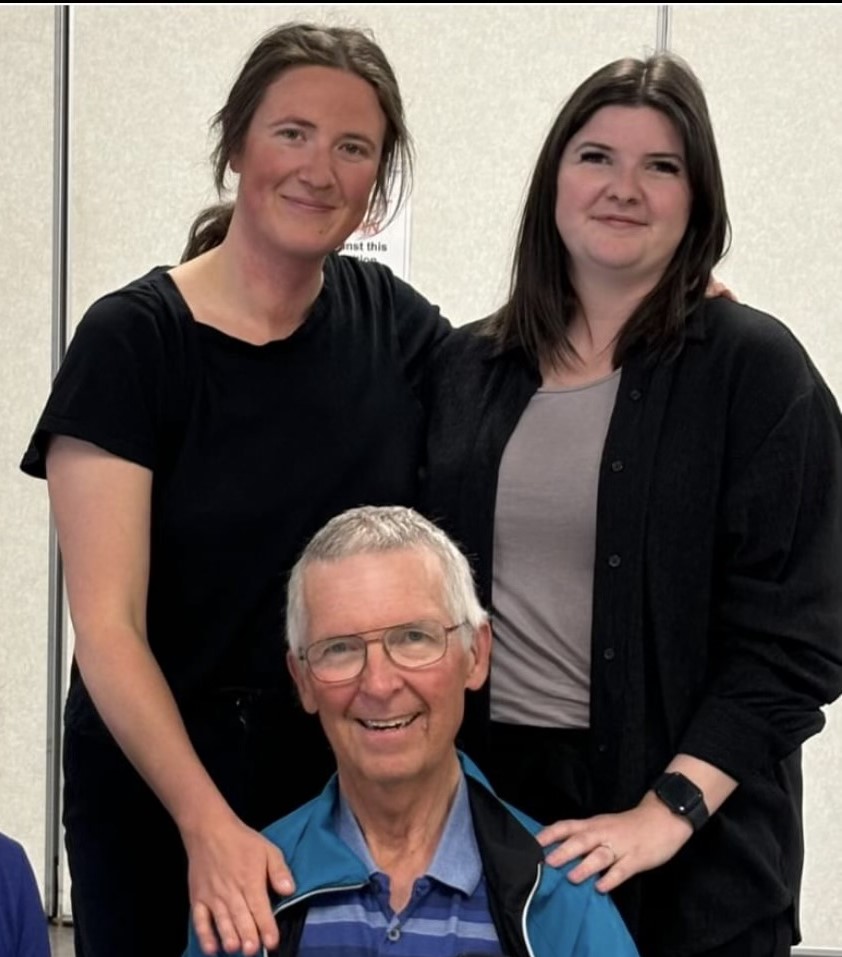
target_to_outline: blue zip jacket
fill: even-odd
[[[470,806],[488,890],[490,911],[505,957],[638,957],[638,952],[611,899],[595,889],[593,879],[574,886],[566,877],[573,863],[557,870],[544,864],[544,852],[534,838],[542,826],[498,799],[481,773],[468,757],[458,755],[467,780]],[[365,865],[337,836],[332,826],[338,797],[338,783],[335,775],[318,797],[264,830],[264,835],[281,849],[297,883],[294,895],[276,900],[275,910],[282,941],[277,951],[262,951],[264,957],[295,957],[308,906],[323,893],[366,885],[369,879]],[[184,957],[203,957],[191,926],[189,947]]]

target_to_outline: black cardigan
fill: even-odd
[[[799,746],[824,725],[820,707],[842,693],[842,423],[835,401],[802,348],[779,321],[743,306],[716,298],[688,326],[680,355],[669,363],[634,352],[626,360],[602,458],[598,491],[591,672],[591,762],[596,795],[593,814],[634,807],[675,753],[687,753],[714,764],[741,784],[710,822],[666,865],[621,887],[616,900],[634,934],[643,915],[658,911],[658,953],[678,957],[714,947],[761,919],[796,907],[802,861]],[[482,601],[491,607],[493,524],[498,468],[505,445],[540,380],[519,349],[499,351],[477,325],[460,328],[445,342],[430,381],[430,421],[424,509],[450,532],[472,558]],[[460,744],[482,767],[488,742],[488,686],[470,700]],[[491,781],[505,799],[506,780]]]

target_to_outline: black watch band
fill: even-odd
[[[655,782],[652,789],[660,800],[674,813],[687,819],[695,832],[699,830],[708,819],[709,813],[704,801],[703,793],[697,786],[684,775],[679,772],[664,772]]]

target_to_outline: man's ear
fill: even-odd
[[[491,645],[491,630],[488,620],[474,630],[472,644],[469,654],[471,660],[465,682],[465,687],[470,690],[478,690],[485,682],[489,674]]]
[[[304,710],[310,714],[317,714],[318,708],[311,687],[309,674],[293,652],[289,650],[286,656],[287,666],[294,681]]]

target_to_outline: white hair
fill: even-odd
[[[443,600],[455,623],[467,622],[471,629],[461,631],[464,647],[470,648],[474,631],[487,621],[487,616],[478,599],[469,563],[457,546],[442,530],[411,508],[399,506],[364,506],[348,510],[330,520],[310,541],[292,570],[288,584],[286,633],[288,646],[296,654],[304,647],[307,624],[307,611],[303,588],[306,569],[315,562],[330,562],[360,554],[385,552],[414,548],[424,548],[439,560],[442,574]]]

